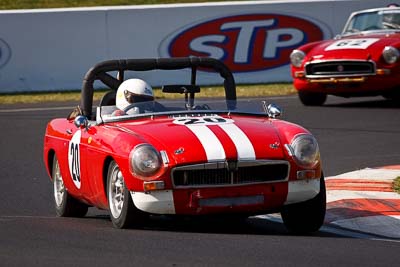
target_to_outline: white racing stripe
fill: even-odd
[[[256,158],[254,148],[250,140],[249,139],[241,129],[236,125],[232,123],[228,123],[230,124],[223,124],[219,125],[231,139],[235,145],[238,155],[238,160],[253,160]]]
[[[206,153],[208,162],[209,161],[216,161],[225,160],[226,156],[225,151],[220,141],[216,136],[207,126],[203,125],[186,125],[197,137],[202,145]]]
[[[208,162],[213,161],[225,160],[226,156],[224,148],[221,142],[218,138],[207,125],[200,125],[186,125],[196,136],[199,140],[203,147],[206,153]],[[256,157],[254,148],[251,142],[244,132],[236,125],[233,123],[220,123],[222,124],[217,124],[229,137],[235,145],[237,152],[238,160],[254,160]]]

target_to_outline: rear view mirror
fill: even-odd
[[[167,93],[181,93],[179,94],[188,93],[199,93],[200,91],[200,86],[194,85],[165,85],[163,86],[162,87],[162,92]]]

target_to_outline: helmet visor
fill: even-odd
[[[130,92],[127,90],[125,90],[124,93],[125,98],[129,103],[133,103],[149,101],[153,101],[154,99],[154,97],[153,96],[143,95],[133,94],[135,93]]]

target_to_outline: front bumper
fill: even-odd
[[[309,180],[303,180],[246,186],[232,187],[206,188],[163,190],[159,190],[147,192],[131,192],[132,199],[135,206],[139,209],[146,212],[154,214],[169,214],[196,215],[234,213],[259,214],[270,211],[278,211],[285,205],[306,201],[316,196],[320,190],[320,179],[311,179]]]
[[[299,91],[304,91],[321,93],[343,95],[349,94],[352,95],[377,95],[400,88],[400,83],[399,79],[391,75],[384,76],[382,75],[377,76],[359,77],[321,78],[319,79],[295,78],[293,83],[295,88]]]
[[[400,70],[398,66],[390,67],[377,66],[373,61],[364,61],[348,60],[346,61],[319,61],[307,63],[304,68],[292,68],[292,75],[294,79],[294,86],[297,90],[330,94],[348,94],[355,95],[359,94],[374,95],[378,95],[396,88],[400,87],[400,82],[397,77]]]

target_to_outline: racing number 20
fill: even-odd
[[[197,124],[211,124],[226,123],[227,121],[226,119],[219,117],[209,117],[207,118],[187,118],[179,120],[182,124],[186,125]]]
[[[72,142],[71,141],[70,148],[70,155],[72,158],[71,166],[72,179],[77,182],[80,182],[80,177],[79,158],[79,144]]]

